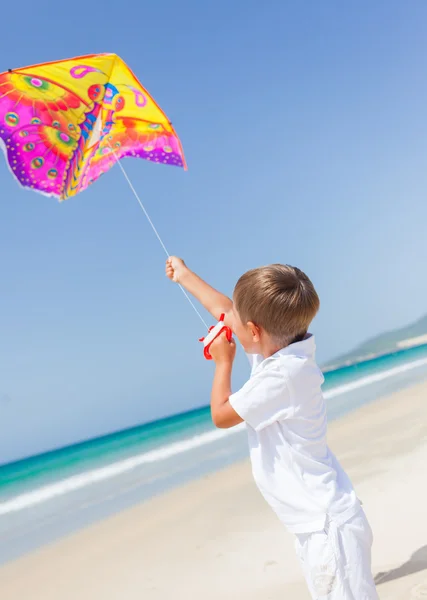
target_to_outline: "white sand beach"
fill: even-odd
[[[247,600],[305,600],[309,598],[293,548],[293,536],[286,532],[260,496],[252,481],[249,464],[245,462],[194,482],[115,516],[4,566],[0,570],[0,600],[167,600],[174,599],[233,600],[243,597]],[[400,392],[364,407],[331,424],[328,442],[351,476],[374,530],[373,570],[376,575],[380,600],[405,600],[427,598],[427,475],[427,382]]]

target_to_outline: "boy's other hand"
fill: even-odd
[[[167,259],[166,264],[166,276],[171,280],[176,283],[180,283],[181,280],[184,274],[188,269],[183,260],[174,256],[172,256]]]
[[[233,363],[235,357],[236,351],[236,345],[233,339],[229,342],[224,332],[217,338],[213,341],[211,345],[209,350],[212,357],[216,364],[223,363]]]

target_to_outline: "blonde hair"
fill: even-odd
[[[248,271],[238,280],[234,292],[234,303],[242,323],[252,322],[256,325],[263,328],[275,341],[284,347],[296,341],[302,340],[306,334],[309,326],[319,309],[320,301],[312,282],[300,269],[288,265],[274,264]]]

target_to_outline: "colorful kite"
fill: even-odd
[[[128,156],[141,158],[156,163],[186,167],[180,142],[169,120],[124,62],[116,54],[98,54],[13,70],[0,74],[0,144],[4,149],[11,171],[21,185],[61,200],[71,197],[84,190],[102,174],[112,167],[118,159]]]

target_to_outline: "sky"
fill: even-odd
[[[321,310],[313,325],[320,362],[326,361],[378,333],[409,323],[426,313],[427,201],[427,5],[423,0],[344,3],[335,0],[295,2],[277,0],[261,3],[250,0],[127,2],[121,5],[81,2],[64,3],[20,1],[18,16],[13,2],[3,5],[0,44],[0,70],[98,52],[114,52],[123,58],[170,117],[182,141],[189,171],[127,159],[124,165],[171,253],[182,256],[191,268],[229,295],[238,277],[249,268],[273,262],[291,263],[303,269],[312,279],[321,297]],[[83,193],[63,203],[20,189],[0,155],[0,463],[209,403],[212,365],[203,360],[199,340],[204,328],[177,288],[164,277],[164,254],[117,166]],[[244,357],[239,353],[234,384],[239,386],[248,375]]]

